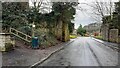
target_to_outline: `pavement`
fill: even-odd
[[[109,47],[117,51],[120,51],[119,48],[119,46],[120,44],[109,42],[98,39],[92,37],[92,39],[100,43],[104,44],[104,45]]]
[[[38,67],[39,68],[39,66],[117,66],[118,64],[118,52],[107,46],[105,46],[110,44],[103,45],[105,44],[99,42],[95,40],[90,37],[78,37],[76,40],[68,45],[63,49],[53,55],[48,59],[42,63],[36,66],[36,68]]]
[[[2,57],[3,63],[2,61],[2,66],[30,66],[35,64],[41,61],[49,55],[53,53],[58,50],[61,50],[59,49],[70,43],[73,41],[75,41],[73,40],[75,39],[71,40],[67,42],[58,44],[59,45],[54,46],[44,49],[40,50],[42,49],[36,49],[36,50],[28,48],[27,48],[21,43],[23,42],[16,41],[19,43],[16,45],[20,45],[18,46],[13,50],[8,52],[4,52],[2,53]]]

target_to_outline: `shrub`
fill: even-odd
[[[77,36],[75,35],[70,35],[71,40],[72,39],[77,38]]]
[[[4,51],[8,51],[13,49],[13,44],[11,43],[5,43],[5,48],[6,50]]]

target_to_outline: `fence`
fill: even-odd
[[[30,43],[31,41],[31,39],[32,37],[24,33],[17,30],[13,28],[10,28],[10,33],[20,38],[25,41]]]

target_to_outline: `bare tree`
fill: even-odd
[[[93,4],[92,10],[93,8],[92,14],[93,16],[91,17],[97,18],[99,17],[100,21],[103,17],[107,16],[110,16],[110,19],[112,19],[112,14],[114,11],[114,2],[113,2],[110,0],[107,2],[99,2],[99,0],[96,0]],[[94,16],[95,16],[96,17],[94,17]]]
[[[49,13],[51,10],[51,4],[50,0],[31,0],[31,3],[34,8],[36,8],[36,10],[42,13]]]
[[[112,19],[112,14],[114,10],[114,2],[112,2],[112,0],[110,0],[106,2],[100,2],[100,0],[96,0],[94,2],[90,2],[90,3],[80,3],[81,4],[87,5],[88,7],[90,7],[89,9],[85,9],[85,7],[80,7],[80,8],[78,6],[79,10],[81,10],[82,12],[84,12],[90,15],[90,18],[94,19],[95,21],[99,21],[100,22],[102,20],[103,17],[108,16],[108,15],[111,16],[111,19]],[[91,12],[87,12],[87,10],[90,10]],[[91,8],[91,9],[90,8]],[[92,10],[92,11],[91,10]]]
[[[91,8],[95,9],[93,11],[93,16],[101,17],[99,18],[102,22],[102,24],[101,28],[102,26],[101,31],[102,35],[105,40],[109,40],[109,35],[110,23],[113,23],[111,22],[112,20],[112,15],[113,17],[112,13],[114,12],[114,2],[112,2],[112,0],[107,1],[109,2],[99,2],[99,0],[97,0],[92,4],[95,6]]]
[[[51,8],[50,8],[50,1],[49,0],[31,0],[30,2],[31,2],[31,6],[33,10],[33,14],[35,14],[33,18],[38,21],[38,15],[39,15],[39,13],[43,13],[44,14],[44,13],[49,13]],[[34,26],[32,27],[32,35],[34,37],[34,30],[36,29],[34,28],[35,27],[35,24],[37,22],[33,21],[32,26]],[[44,24],[42,26],[43,27],[45,32],[46,32],[46,22],[44,21]],[[39,24],[40,25],[40,24]],[[44,26],[43,26],[44,25]]]

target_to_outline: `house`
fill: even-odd
[[[89,34],[99,33],[99,35],[101,31],[101,27],[102,23],[92,23],[90,24],[89,24],[83,27]]]

